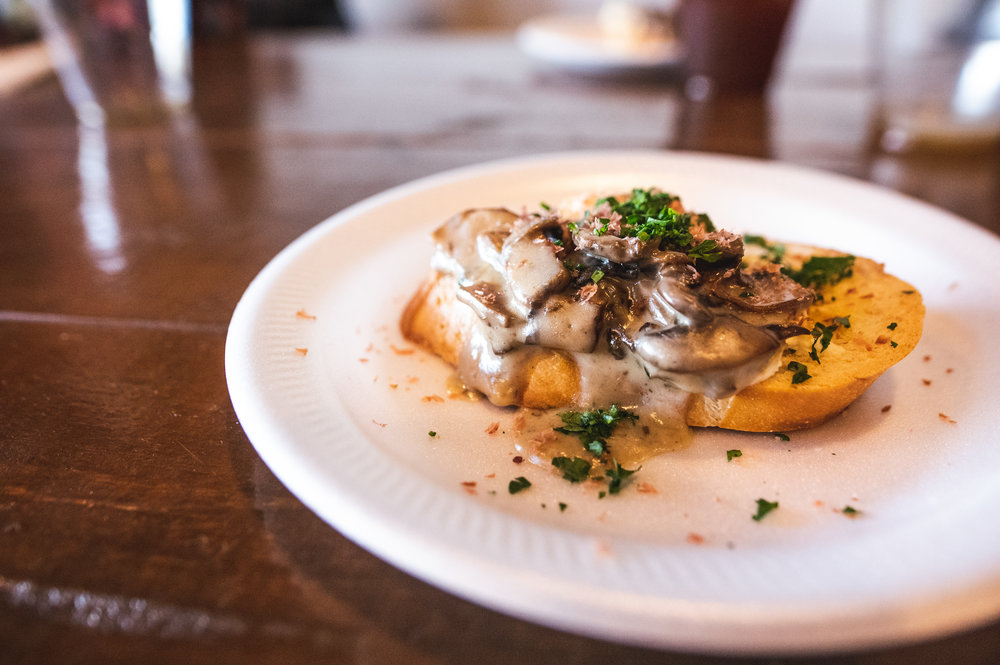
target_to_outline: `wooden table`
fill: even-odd
[[[767,98],[687,103],[672,80],[585,80],[539,71],[522,57],[507,34],[352,38],[317,34],[267,35],[197,47],[194,114],[170,127],[81,132],[54,78],[0,100],[0,546],[0,661],[12,663],[716,663],[724,659],[642,650],[569,635],[497,614],[444,593],[381,562],[321,522],[278,482],[255,454],[230,405],[222,366],[227,327],[234,305],[254,275],[286,244],[337,210],[391,186],[448,168],[504,157],[578,148],[680,148],[773,158],[886,184],[1000,232],[1000,160],[995,150],[967,156],[885,157],[868,149],[876,95],[865,71],[820,71],[788,65]],[[1000,656],[1000,622],[936,642],[808,662],[891,663],[988,663]]]

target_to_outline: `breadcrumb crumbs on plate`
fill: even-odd
[[[409,347],[405,348],[401,348],[394,345],[395,344],[390,344],[390,347],[393,352],[398,355],[410,355],[415,353],[415,349]]]
[[[383,428],[387,427],[387,423],[381,423],[374,419],[372,419],[372,423],[378,426],[379,427]]]
[[[442,403],[445,401],[443,397],[435,394],[426,395],[420,400],[423,402],[429,402]]]
[[[365,357],[359,357],[357,362],[364,363],[370,362],[369,358]]]
[[[686,542],[690,544],[698,545],[703,544],[705,540],[704,536],[694,532],[689,532],[686,537]]]
[[[488,434],[492,435],[499,431],[500,426],[500,422],[491,422],[484,431]]]
[[[300,309],[296,312],[296,317],[300,319],[312,320],[316,320],[317,316],[309,314],[304,308]]]
[[[297,353],[302,356],[306,356],[308,352],[308,348],[300,347],[296,347],[295,349],[296,353]]]
[[[636,485],[637,492],[644,494],[658,494],[658,491],[655,486],[648,482],[641,482]]]
[[[932,385],[932,381],[929,379],[924,378],[922,381],[923,385],[928,386]]]
[[[929,362],[931,360],[932,356],[930,355],[925,355],[923,358],[924,363],[925,362]]]
[[[399,385],[398,383],[389,383],[388,385],[390,389],[397,389]]]
[[[891,404],[887,404],[881,408],[881,413],[885,413],[889,412],[892,407],[892,405]]]
[[[938,415],[941,420],[950,424],[956,424],[957,422],[949,417],[947,414],[943,413],[939,413]]]
[[[611,557],[614,553],[613,549],[610,544],[606,541],[600,539],[595,541],[595,546],[596,554],[602,557]]]

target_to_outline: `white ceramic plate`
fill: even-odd
[[[516,33],[516,41],[523,52],[540,62],[571,72],[597,75],[627,73],[656,72],[677,67],[681,63],[682,51],[678,43],[673,37],[626,43],[610,37],[602,30],[597,15],[553,14],[538,17],[521,24]]]
[[[227,340],[226,369],[232,400],[243,428],[267,465],[306,505],[343,534],[401,569],[479,604],[554,627],[638,645],[720,653],[810,653],[881,646],[938,636],[993,619],[1000,614],[1000,481],[1000,439],[995,424],[1000,347],[995,340],[1000,313],[1000,240],[944,212],[867,184],[778,164],[694,154],[628,152],[557,154],[457,170],[387,191],[334,215],[282,251],[255,279],[236,308]],[[691,445],[647,462],[628,491],[603,499],[539,466],[514,462],[513,413],[480,402],[444,399],[448,368],[402,340],[396,325],[401,308],[426,272],[431,249],[428,234],[443,218],[470,206],[534,206],[588,191],[634,187],[659,186],[681,195],[690,208],[709,212],[718,226],[875,256],[922,291],[928,308],[924,336],[916,351],[888,372],[837,421],[783,441],[772,436],[700,431]],[[779,502],[779,508],[760,521],[751,520],[758,498]],[[531,479],[531,489],[511,496],[506,484],[519,475]],[[848,504],[862,513],[851,520],[840,511]],[[741,449],[743,456],[727,462],[729,449]]]

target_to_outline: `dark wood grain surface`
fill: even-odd
[[[995,232],[1000,231],[1000,156],[997,152],[891,157],[869,149],[878,93],[863,70],[840,75],[787,66],[768,96],[686,103],[670,75],[656,80],[585,80],[539,70],[524,60],[506,34],[353,38],[321,33],[260,35],[197,47],[193,113],[170,126],[125,130],[80,130],[54,77],[0,100],[0,663],[452,663],[720,663],[730,659],[643,650],[565,634],[494,613],[426,585],[376,559],[321,522],[269,473],[242,432],[230,405],[222,363],[227,325],[235,304],[254,275],[288,243],[332,213],[386,188],[437,171],[497,158],[582,148],[674,148],[771,158],[872,181],[938,205]],[[814,663],[995,663],[1000,655],[1000,623],[925,644],[802,659]],[[800,662],[791,658],[755,658],[746,663]]]

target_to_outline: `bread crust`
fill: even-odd
[[[814,427],[838,415],[860,396],[883,372],[911,352],[921,338],[924,313],[922,298],[913,286],[885,272],[883,265],[858,256],[851,276],[821,290],[819,300],[809,309],[804,327],[811,328],[815,322],[838,326],[827,349],[821,352],[816,344],[819,363],[809,357],[815,339],[808,334],[788,339],[781,367],[774,375],[725,399],[711,399],[701,395],[691,395],[686,413],[687,425],[757,432],[780,432]],[[467,333],[475,322],[474,311],[457,300],[454,278],[435,272],[423,284],[405,307],[399,326],[407,339],[436,354],[455,367]],[[545,348],[524,373],[523,407],[543,409],[573,405],[580,388],[580,370],[571,353]],[[805,365],[811,378],[799,383],[792,383],[793,372],[786,367],[792,360]],[[847,316],[849,327],[842,323]]]

